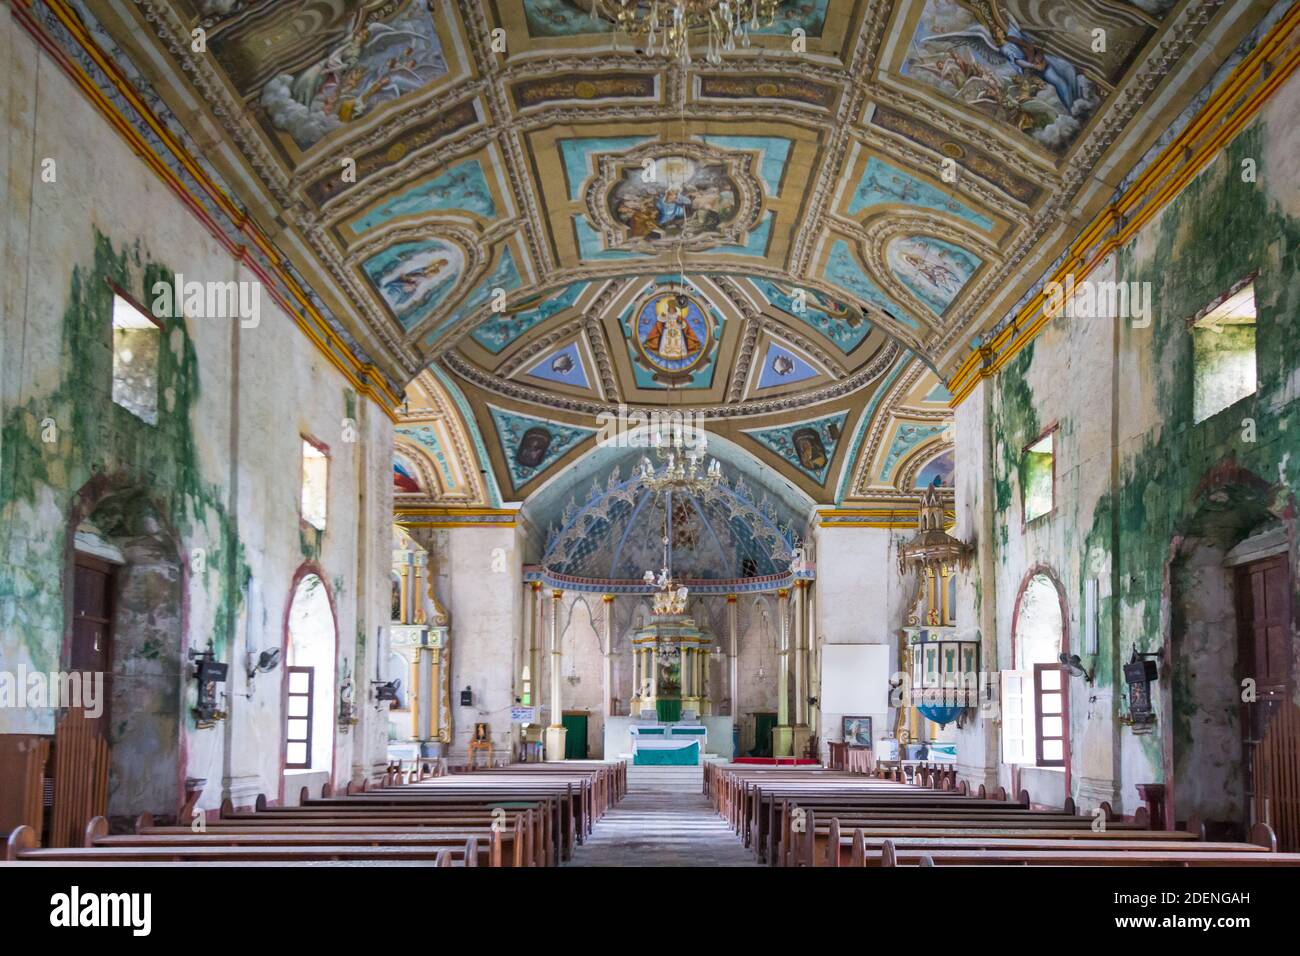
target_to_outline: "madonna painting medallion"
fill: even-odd
[[[683,384],[690,380],[691,374],[708,356],[713,339],[713,324],[707,312],[695,299],[681,291],[660,291],[646,298],[636,310],[634,341],[638,357],[654,374],[655,380],[670,385]]]
[[[761,187],[750,169],[754,154],[741,151],[717,150],[697,144],[655,144],[616,154],[607,154],[597,157],[598,174],[585,193],[591,220],[599,225],[606,248],[654,252],[670,249],[700,249],[723,245],[743,245],[760,218],[762,208]]]

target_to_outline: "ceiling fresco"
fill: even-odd
[[[443,401],[459,419],[461,451],[419,449],[422,432],[401,432],[401,492],[522,500],[593,450],[597,415],[625,409],[684,409],[822,506],[914,496],[919,478],[949,482],[946,380],[1112,198],[1127,170],[1205,83],[1197,57],[1222,58],[1262,17],[1264,4],[1194,0],[786,0],[748,48],[688,65],[640,50],[583,0],[106,0],[72,5],[118,60],[149,64],[133,74],[178,116],[195,116],[197,161],[217,170],[303,282],[391,381],[445,382]],[[194,29],[204,30],[206,50],[191,50]]]

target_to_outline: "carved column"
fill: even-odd
[[[733,719],[733,724],[737,721],[740,713],[738,694],[739,690],[738,673],[738,625],[737,618],[738,606],[737,595],[727,595],[728,643],[729,665],[729,691],[730,713]]]
[[[791,756],[793,752],[793,729],[790,723],[789,699],[790,695],[790,655],[789,612],[789,591],[781,588],[778,593],[779,646],[778,663],[778,725],[775,729],[773,741],[774,756]]]
[[[606,720],[613,715],[612,694],[613,687],[614,617],[613,613],[614,601],[614,595],[608,594],[603,596],[604,624],[604,669],[603,673],[604,681],[604,713]]]
[[[562,721],[561,678],[562,661],[561,657],[560,626],[562,591],[556,588],[552,593],[551,650],[550,675],[550,714],[551,722],[546,731],[546,760],[551,761],[564,760],[566,734]]]

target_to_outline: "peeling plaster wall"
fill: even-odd
[[[174,795],[186,776],[207,780],[200,806],[214,809],[225,795],[245,806],[259,793],[278,800],[280,790],[282,669],[256,677],[250,694],[244,670],[245,651],[280,647],[295,572],[311,561],[329,586],[339,630],[340,656],[353,668],[360,722],[337,738],[334,781],[383,770],[385,726],[367,700],[379,625],[387,620],[387,529],[391,519],[391,422],[358,397],[265,293],[258,326],[242,329],[235,318],[166,319],[160,345],[157,425],[147,424],[112,402],[111,279],[148,306],[154,284],[182,273],[188,281],[256,281],[152,173],[12,19],[8,5],[0,10],[1,100],[5,105],[3,249],[7,275],[0,291],[4,338],[0,358],[0,667],[49,670],[63,666],[70,523],[108,494],[142,495],[157,511],[182,566],[179,623],[166,629],[166,654],[179,661],[211,642],[218,658],[231,664],[224,708],[231,716],[213,728],[197,730],[189,711],[195,701],[194,681],[173,676],[177,706],[137,705],[132,722],[152,721],[158,739],[178,741],[179,767],[168,769],[147,749],[115,752],[113,788],[175,773]],[[315,436],[330,447],[329,523],[319,540],[299,532],[300,433]],[[0,732],[53,732],[51,710],[0,710]],[[156,795],[128,810],[175,813],[176,804]],[[57,181],[42,182],[42,159],[54,159]]]
[[[1300,106],[1300,78],[1292,78],[1244,131],[1131,242],[1090,275],[1089,280],[1151,283],[1154,319],[1145,329],[1122,317],[1061,317],[961,405],[957,422],[959,532],[982,539],[980,559],[961,591],[983,621],[992,607],[999,667],[1010,667],[1016,597],[1028,573],[1041,564],[1059,580],[1066,593],[1071,652],[1083,654],[1081,611],[1087,577],[1099,579],[1099,654],[1083,662],[1097,673],[1095,687],[1071,679],[1071,792],[1085,810],[1105,799],[1129,815],[1140,805],[1135,785],[1168,780],[1174,752],[1192,754],[1205,779],[1232,780],[1236,730],[1227,719],[1205,720],[1205,711],[1224,698],[1218,683],[1191,686],[1183,652],[1190,650],[1203,675],[1208,662],[1228,673],[1236,659],[1236,637],[1224,596],[1188,583],[1186,605],[1172,614],[1169,564],[1203,537],[1224,552],[1250,533],[1278,520],[1289,530],[1295,567],[1294,494],[1300,482],[1300,342],[1295,323],[1300,300],[1300,190],[1296,185],[1300,137],[1293,120]],[[1257,269],[1259,391],[1198,425],[1193,422],[1192,338],[1186,321]],[[1019,468],[1021,450],[1056,423],[1056,512],[1024,525]],[[1127,707],[1120,668],[1136,645],[1139,653],[1166,649],[1162,677],[1152,688],[1158,719],[1154,732],[1139,736],[1116,719]],[[1235,810],[1207,784],[1177,800],[1179,819],[1194,810],[1212,818]],[[997,725],[985,722],[963,738],[962,761],[974,767],[998,732]],[[976,527],[982,493],[977,474],[991,490],[991,525],[986,541]],[[1173,687],[1183,687],[1191,710],[1170,705]],[[1245,159],[1258,163],[1258,182],[1242,181]],[[1178,640],[1194,640],[1170,656],[1167,649]],[[1013,775],[1003,766],[1000,782],[1012,787]],[[1170,623],[1185,617],[1182,635]]]

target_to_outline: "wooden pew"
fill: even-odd
[[[478,837],[449,838],[443,844],[411,846],[284,845],[250,846],[212,844],[190,845],[124,845],[65,848],[41,848],[37,846],[37,836],[31,828],[24,826],[15,830],[7,840],[5,860],[9,862],[110,862],[118,864],[145,862],[185,862],[204,863],[220,861],[260,862],[371,861],[399,860],[406,862],[418,861],[437,866],[477,866],[479,857]]]

